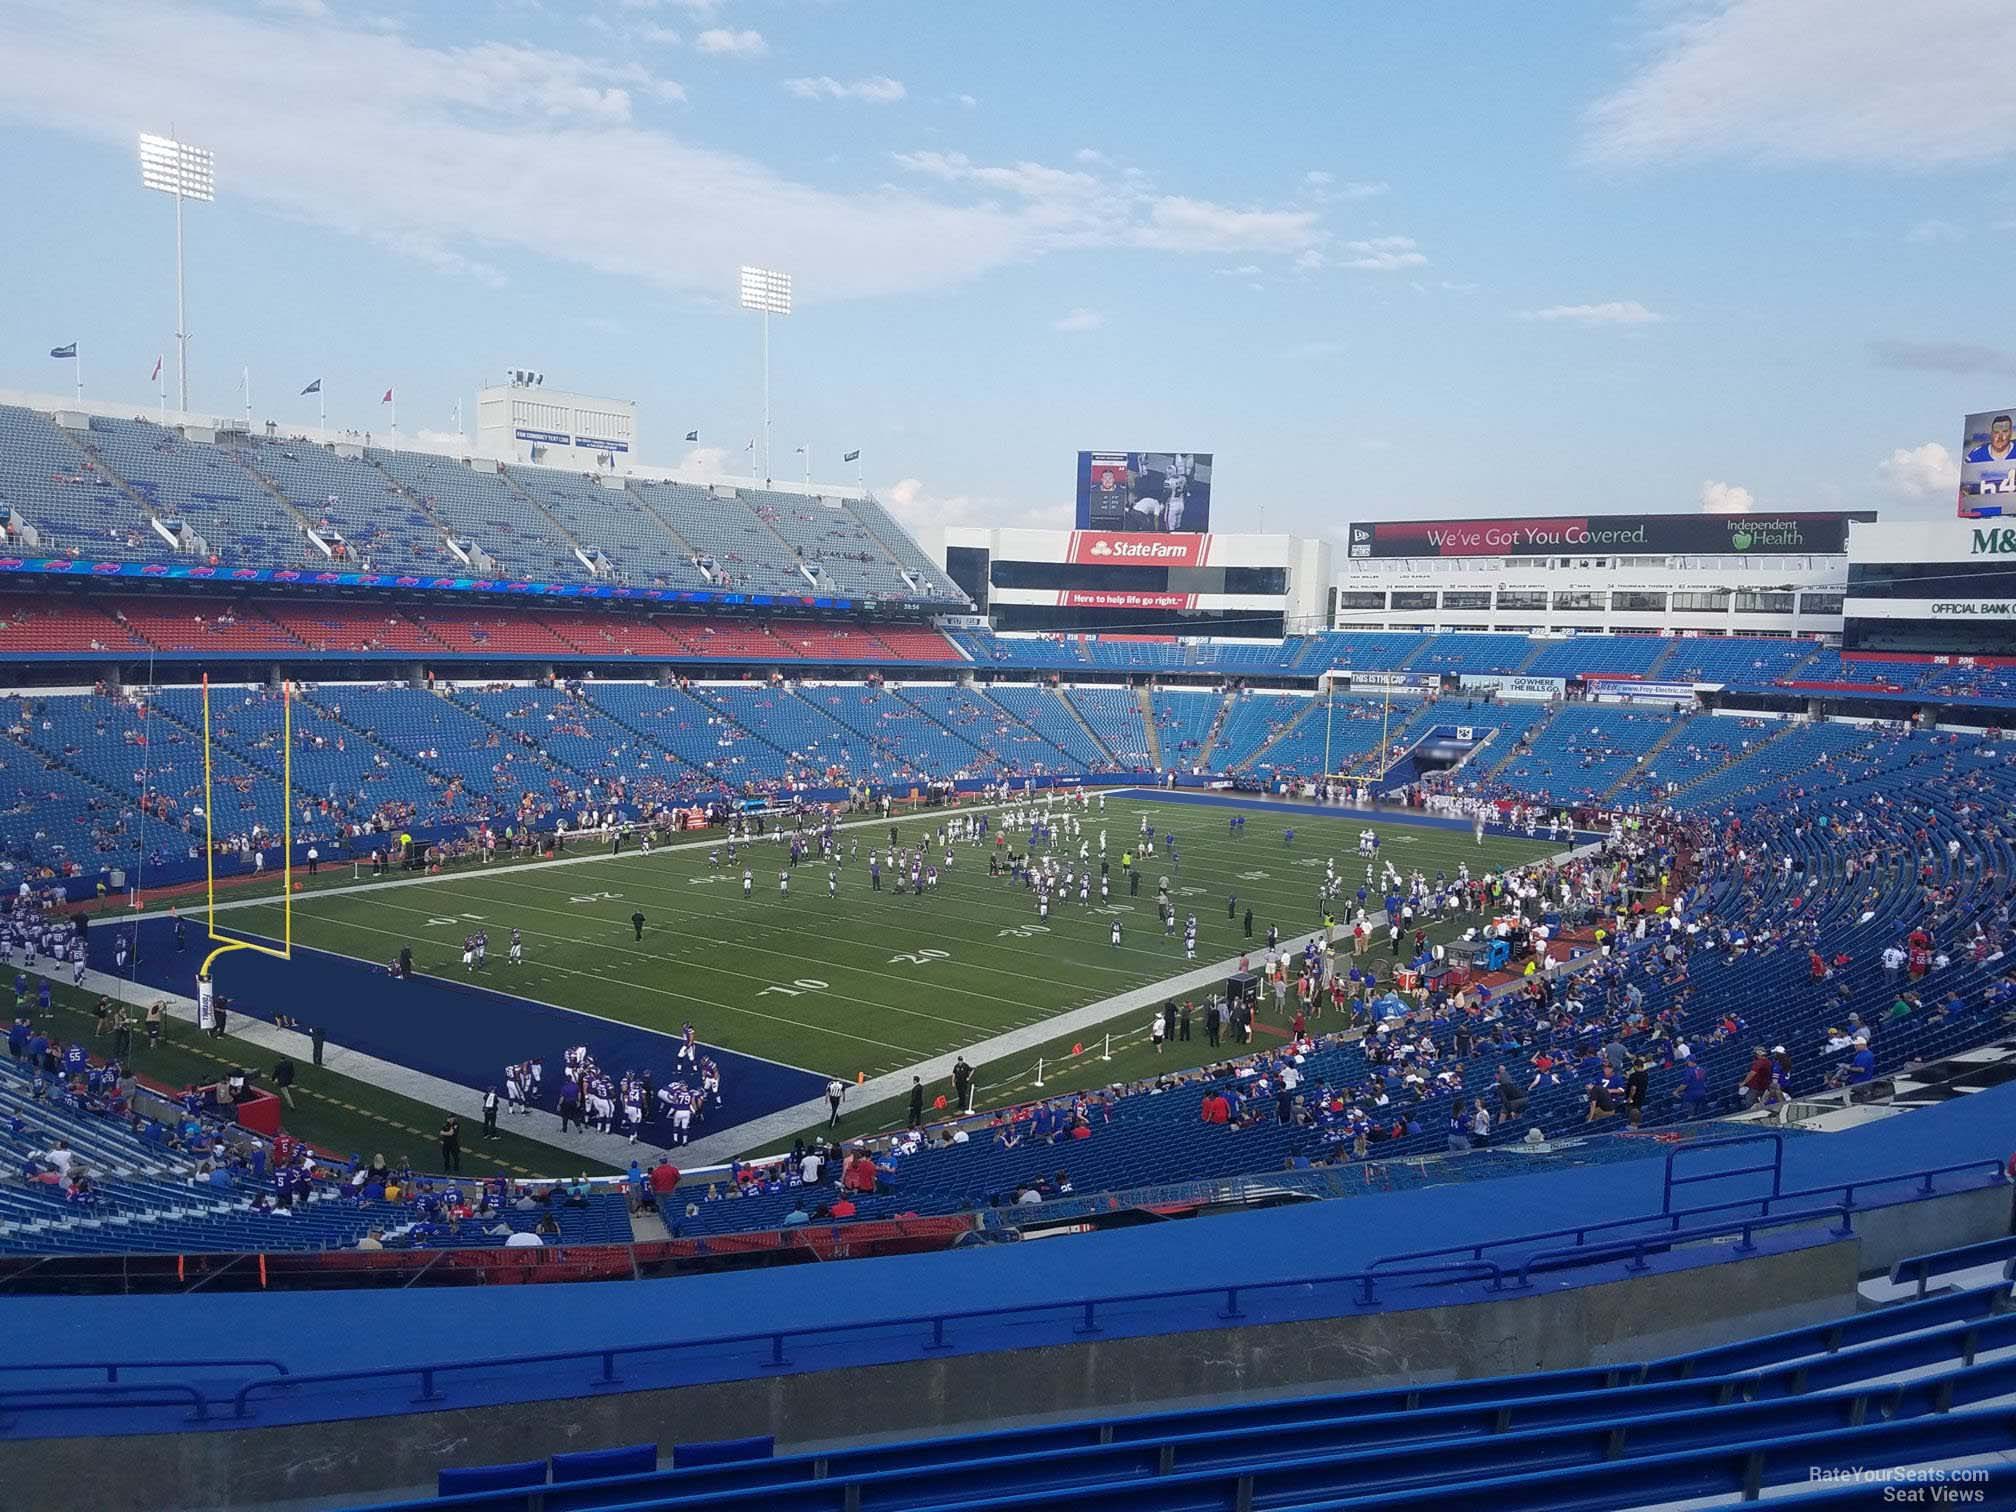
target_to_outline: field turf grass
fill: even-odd
[[[1199,964],[1260,949],[1270,923],[1288,937],[1320,926],[1316,889],[1333,856],[1348,896],[1365,874],[1355,848],[1365,815],[1249,806],[1238,810],[1128,795],[1080,815],[1096,869],[1101,826],[1113,867],[1111,904],[1054,901],[1047,924],[1038,920],[1033,893],[987,874],[987,847],[956,844],[954,867],[922,898],[869,889],[867,853],[889,839],[884,823],[843,827],[838,897],[827,897],[827,866],[809,861],[794,869],[788,897],[777,886],[788,852],[767,838],[745,849],[731,869],[718,840],[549,868],[467,866],[428,882],[344,893],[326,886],[297,896],[293,923],[297,942],[379,963],[410,943],[416,971],[459,978],[461,939],[480,924],[491,940],[485,986],[674,1034],[690,1019],[703,1042],[852,1080],[893,1071],[1188,970],[1180,934],[1165,938],[1155,916],[1156,880],[1168,875],[1180,914],[1196,912]],[[1558,851],[1553,843],[1471,833],[1376,816],[1386,856],[1403,870],[1496,869]],[[1161,850],[1141,865],[1141,892],[1130,895],[1118,861],[1136,842],[1142,815],[1178,839],[1180,869]],[[280,909],[269,904],[220,914],[219,928],[277,939]],[[951,811],[897,818],[900,840],[914,843]],[[527,961],[515,970],[503,960],[512,926],[523,931]],[[1256,916],[1250,943],[1227,913],[1227,897]],[[1126,1036],[1142,1029],[1138,1011],[1111,1028]],[[1006,1067],[983,1068],[983,1085],[1010,1081]],[[634,940],[630,916],[641,909],[648,921],[642,941]],[[1227,833],[1232,812],[1248,815],[1244,836]],[[756,874],[752,898],[741,896],[744,864]],[[1123,923],[1123,944],[1108,943],[1114,917]]]

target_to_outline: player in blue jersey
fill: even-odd
[[[2016,461],[2016,424],[2010,415],[1998,415],[1991,421],[1989,437],[1985,442],[1966,451],[1963,460],[1968,463],[1990,463]]]

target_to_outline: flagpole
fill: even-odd
[[[72,352],[76,398],[80,404],[83,399],[83,387],[81,373],[81,343],[74,343]]]
[[[253,429],[253,411],[249,383],[249,366],[243,366],[241,370],[241,386],[248,433]]]
[[[157,357],[155,376],[157,383],[160,416],[164,427],[166,418],[165,389],[165,362],[163,357]]]
[[[320,379],[318,381],[317,395],[318,399],[318,427],[322,434],[321,439],[327,442],[326,405],[326,393]]]

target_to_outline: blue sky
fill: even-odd
[[[249,366],[258,417],[312,424],[304,382],[325,379],[332,424],[380,426],[377,395],[396,384],[403,428],[441,428],[486,376],[528,364],[556,383],[638,399],[646,461],[739,471],[760,412],[758,331],[733,304],[739,262],[790,269],[799,309],[773,329],[775,471],[794,476],[801,443],[826,475],[852,480],[840,452],[861,447],[867,480],[914,523],[1062,523],[1081,446],[1215,451],[1215,526],[1338,532],[1348,520],[1431,514],[1849,507],[1950,514],[1959,416],[2016,399],[2008,288],[2016,226],[2016,93],[1984,85],[1971,59],[2009,28],[1992,0],[1654,0],[1647,4],[899,4],[862,0],[568,0],[403,4],[398,0],[0,0],[0,202],[9,206],[0,387],[64,393],[70,376],[45,350],[78,339],[90,396],[146,404],[173,326],[170,204],[138,188],[133,133],[171,129],[216,151],[219,203],[189,213],[193,400],[228,414]]]

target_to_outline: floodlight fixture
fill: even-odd
[[[763,319],[763,391],[762,470],[766,483],[771,476],[770,457],[771,418],[770,409],[769,323],[772,316],[789,316],[792,312],[793,287],[791,274],[776,270],[742,265],[739,278],[739,303],[742,308],[760,313]]]
[[[208,149],[197,147],[169,136],[140,132],[137,144],[143,188],[172,196],[176,206],[175,236],[178,370],[178,407],[186,413],[188,406],[187,331],[182,206],[186,199],[210,204],[215,198],[214,157]]]

